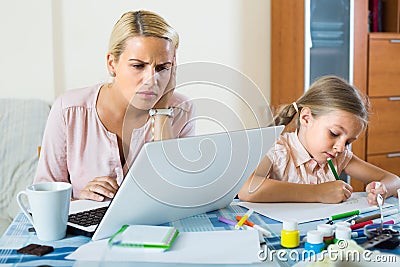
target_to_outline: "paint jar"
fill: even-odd
[[[333,225],[337,228],[338,227],[350,227],[351,225],[351,223],[344,221],[339,221],[341,222],[337,222]]]
[[[325,224],[321,224],[317,225],[317,230],[323,234],[323,241],[325,245],[325,247],[326,249],[329,245],[334,243],[334,231],[335,227],[333,225]]]
[[[304,245],[305,250],[308,251],[312,251],[316,253],[314,254],[317,254],[324,250],[325,246],[324,242],[323,241],[323,233],[317,230],[312,230],[307,232],[307,240]]]
[[[340,240],[350,240],[351,238],[352,231],[350,227],[337,227],[335,231],[335,236],[334,243],[336,243]]]
[[[299,246],[300,242],[300,233],[298,229],[298,224],[296,220],[285,220],[287,221],[283,221],[283,228],[281,232],[281,246],[287,248],[294,248]]]

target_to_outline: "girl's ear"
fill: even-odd
[[[313,119],[312,113],[310,108],[308,107],[303,107],[300,112],[300,118],[299,116],[300,124],[301,125],[308,125]]]

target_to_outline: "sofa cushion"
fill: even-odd
[[[2,234],[8,225],[19,211],[19,208],[16,202],[16,194],[28,185],[32,183],[36,169],[38,158],[38,148],[41,144],[43,134],[45,126],[50,109],[50,105],[42,100],[30,99],[0,99],[0,177],[0,221],[3,223],[0,226],[0,234]]]

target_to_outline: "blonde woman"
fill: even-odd
[[[43,140],[40,157],[34,183],[45,181],[59,181],[70,182],[73,186],[73,198],[102,201],[106,199],[113,198],[130,166],[145,142],[186,136],[194,134],[194,125],[190,120],[193,116],[193,106],[185,97],[175,92],[176,51],[179,43],[179,37],[175,30],[160,16],[152,12],[140,10],[125,13],[116,23],[111,34],[106,62],[108,71],[112,81],[108,83],[101,83],[86,88],[68,91],[56,100],[50,113]]]

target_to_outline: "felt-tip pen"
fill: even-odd
[[[235,229],[239,229],[244,223],[251,215],[254,211],[253,209],[249,209],[237,223],[235,226]]]
[[[327,161],[330,168],[336,180],[339,180],[339,178],[338,174],[335,169],[334,165],[331,158],[328,158]]]
[[[379,209],[375,206],[372,206],[367,208],[359,210],[355,210],[343,213],[330,216],[328,219],[333,221],[334,220],[335,220],[360,214],[368,212]]]
[[[270,232],[262,227],[247,220],[244,223],[244,224],[249,226],[259,231],[266,237],[272,237],[272,236],[271,232]],[[242,218],[241,216],[236,216],[236,218],[239,222]]]

